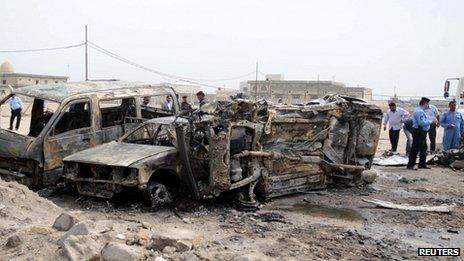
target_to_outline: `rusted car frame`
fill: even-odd
[[[0,175],[5,179],[13,179],[35,188],[54,184],[61,175],[62,169],[62,159],[67,155],[114,140],[131,130],[147,119],[172,114],[160,111],[148,112],[146,107],[142,108],[141,102],[143,97],[168,96],[176,97],[172,88],[168,84],[154,85],[138,82],[109,81],[83,82],[29,86],[15,89],[12,93],[3,98],[0,104],[4,103],[14,94],[21,95],[31,100],[31,124],[28,135],[24,135],[5,129],[0,129]],[[46,112],[44,105],[47,101],[59,104],[54,113]],[[110,108],[102,108],[102,102],[114,102],[123,101]],[[177,99],[173,99],[174,112],[179,110]]]
[[[151,143],[133,144],[126,139],[134,133],[129,133],[115,142],[79,152],[64,159],[65,165],[64,175],[67,180],[77,185],[79,192],[83,194],[104,197],[111,197],[126,187],[136,187],[148,195],[153,205],[171,200],[169,193],[187,187],[196,198],[215,197],[227,191],[235,191],[241,206],[257,207],[256,195],[265,199],[324,187],[333,182],[342,182],[354,185],[372,181],[372,171],[369,171],[378,144],[382,115],[382,111],[376,106],[350,97],[328,96],[307,106],[273,106],[264,101],[253,102],[242,99],[218,102],[197,112],[190,117],[188,123],[180,118],[162,118],[146,122],[140,127],[156,124],[162,124],[176,134],[171,133],[169,146],[159,146],[159,141]],[[109,155],[124,154],[129,155],[137,154],[123,164],[115,162]],[[121,167],[126,173],[121,180]]]

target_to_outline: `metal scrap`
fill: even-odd
[[[455,204],[449,205],[443,204],[439,206],[433,206],[425,205],[415,206],[407,204],[396,204],[391,202],[379,200],[377,199],[363,199],[364,202],[370,203],[380,207],[392,209],[406,210],[413,211],[439,212],[443,213],[447,213],[453,211],[456,206]]]

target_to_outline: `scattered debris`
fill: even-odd
[[[257,215],[257,216],[261,221],[266,222],[273,222],[288,223],[283,215],[275,212],[265,212],[267,213],[262,213]]]
[[[126,236],[122,234],[117,234],[116,237],[117,239],[124,240],[126,239]]]
[[[131,247],[124,244],[112,242],[111,242],[104,246],[104,247],[101,251],[101,256],[103,261],[136,261],[140,260],[144,257],[142,253],[139,252],[141,251],[137,251],[137,248]]]
[[[152,235],[151,242],[149,248],[157,251],[161,251],[167,246],[175,247],[177,251],[182,252],[187,251],[192,249],[195,243],[198,243],[201,239],[197,234],[190,230],[178,228],[167,228],[162,231],[158,230]]]
[[[374,165],[383,166],[405,166],[407,165],[409,160],[408,156],[403,156],[396,154],[391,156],[387,156],[377,157],[373,159],[373,163]],[[426,160],[428,164],[434,161],[435,155],[427,155],[427,156]]]
[[[418,206],[414,206],[407,204],[396,204],[391,202],[374,199],[363,199],[363,201],[373,204],[380,207],[392,209],[406,210],[415,211],[439,212],[447,213],[452,211],[455,207],[457,205],[449,205],[443,204],[439,206],[430,206],[426,205]]]
[[[7,239],[6,246],[10,248],[12,248],[16,247],[20,245],[22,241],[20,237],[18,235],[14,235],[12,236]]]
[[[95,240],[91,236],[85,235],[71,235],[65,239],[62,244],[63,251],[65,256],[70,260],[99,260],[100,255],[100,251],[103,245]]]
[[[448,230],[447,228],[447,232],[455,234],[459,234],[459,231],[458,230],[453,228],[449,228]]]
[[[175,253],[177,249],[175,247],[169,246],[167,246],[163,248],[162,252],[166,254],[171,254]]]
[[[262,253],[256,252],[252,252],[254,253],[251,253],[239,255],[233,258],[232,261],[263,261],[270,260],[270,257],[267,256]]]
[[[408,184],[420,181],[427,181],[427,179],[425,178],[411,178],[401,177],[397,179],[399,180],[397,181]]]
[[[90,232],[90,230],[93,226],[94,228],[93,223],[87,220],[83,221],[82,221],[76,224],[63,235],[59,241],[59,244],[63,244],[63,243],[69,236],[74,235],[88,235]]]
[[[441,235],[439,238],[443,240],[449,241],[450,239],[450,237],[445,235]]]
[[[450,166],[452,169],[459,170],[464,168],[464,145],[460,147],[462,148],[457,149],[453,149],[446,151],[441,151],[436,154],[434,158],[434,163],[441,165],[443,165]]]
[[[361,177],[363,181],[367,184],[373,184],[377,177],[377,172],[374,170],[365,170],[361,172]]]
[[[29,231],[34,234],[45,235],[51,234],[52,233],[51,229],[47,228],[49,227],[35,226],[31,226],[33,227],[30,227]]]
[[[152,226],[150,223],[146,222],[141,222],[141,224],[142,228],[146,229],[150,229]]]
[[[77,223],[77,221],[74,217],[67,213],[63,213],[59,216],[57,217],[52,227],[60,231],[67,231]]]

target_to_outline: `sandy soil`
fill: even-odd
[[[226,200],[194,203],[187,200],[178,203],[170,208],[155,210],[146,208],[137,200],[124,197],[107,202],[60,191],[47,195],[48,200],[42,199],[22,186],[4,182],[0,183],[0,260],[39,260],[64,259],[63,252],[57,241],[65,233],[54,230],[51,226],[56,216],[63,211],[68,212],[82,220],[109,220],[120,228],[121,233],[128,234],[143,223],[150,223],[153,231],[168,227],[186,228],[200,235],[204,239],[189,252],[201,260],[231,260],[245,254],[249,254],[267,259],[286,260],[331,259],[360,260],[391,259],[396,260],[417,259],[417,247],[464,247],[464,201],[462,196],[464,191],[464,174],[447,168],[434,166],[432,170],[411,171],[401,167],[373,167],[380,173],[377,181],[366,188],[330,188],[326,190],[279,198],[265,203],[258,212],[239,212]],[[438,213],[405,211],[377,208],[363,201],[363,199],[379,199],[399,203],[439,205],[444,204],[457,204],[456,209],[451,213]],[[182,260],[183,256],[179,253],[157,253],[144,249],[149,260],[161,255],[165,259]],[[18,247],[10,248],[4,245],[11,235],[19,235],[23,241]],[[388,135],[382,132],[378,153],[389,148]],[[404,150],[403,135],[399,147]]]

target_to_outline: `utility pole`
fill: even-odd
[[[88,81],[89,77],[88,79],[88,40],[87,25],[85,25],[85,81]]]
[[[258,84],[258,62],[256,62],[256,70],[255,85],[255,101],[257,101]]]

